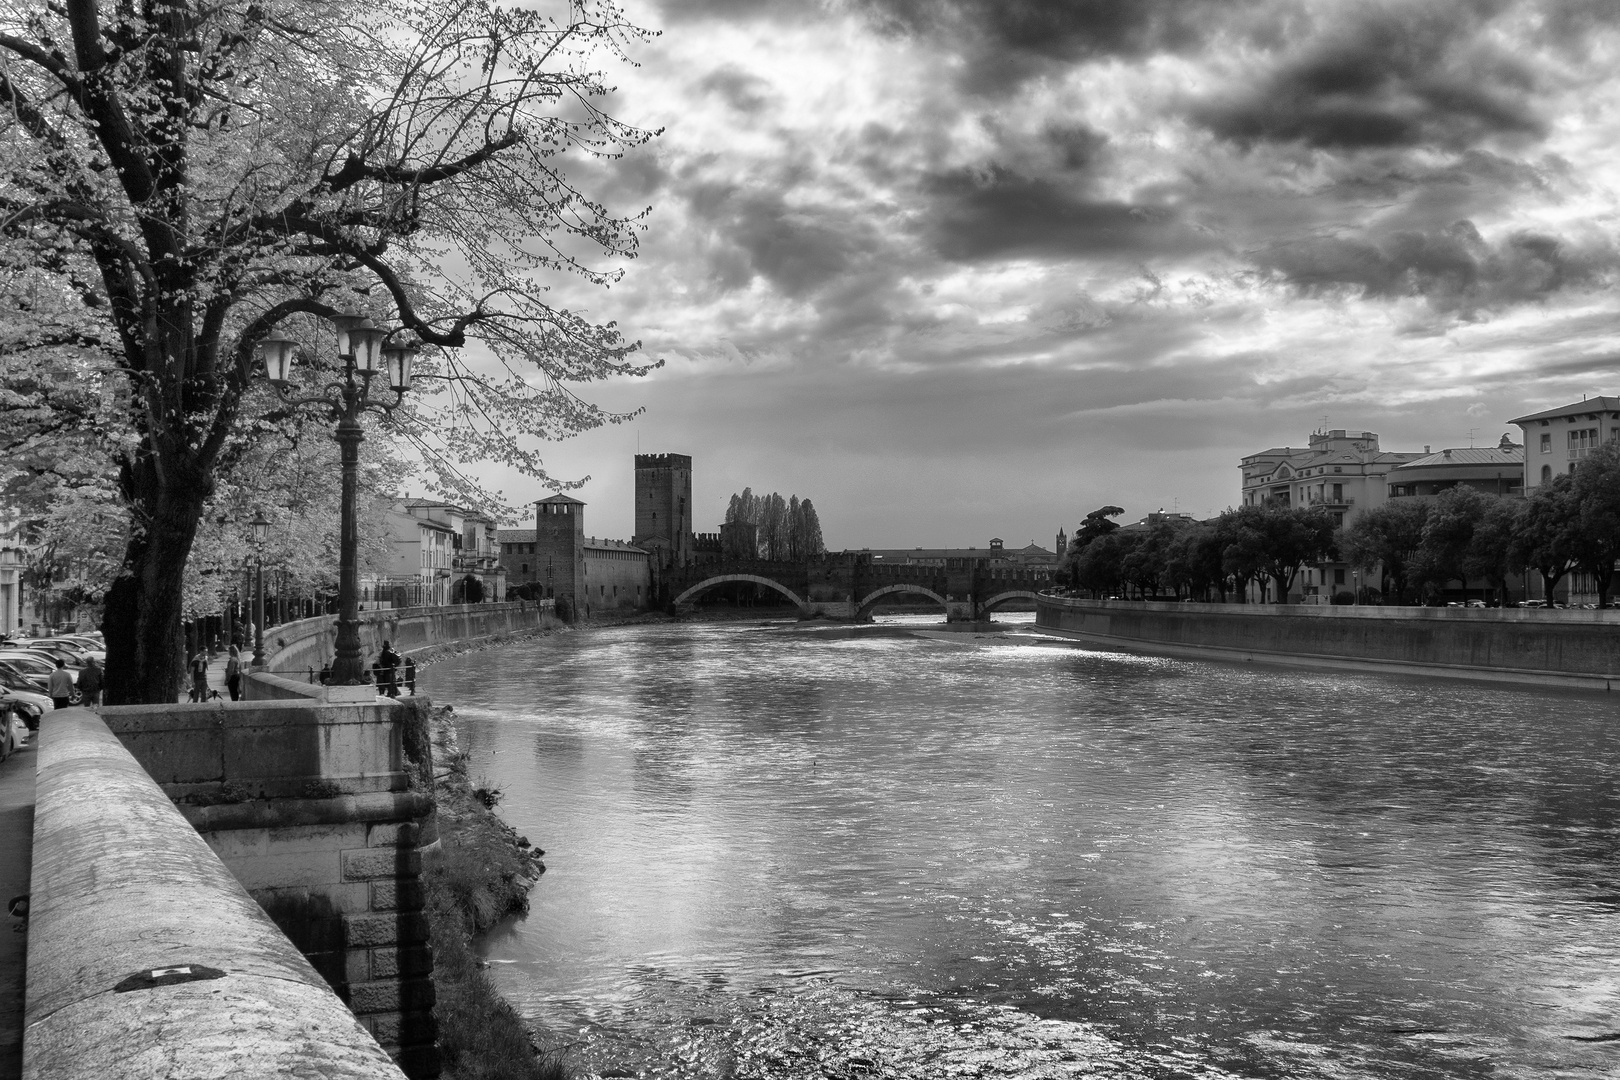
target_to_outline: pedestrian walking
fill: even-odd
[[[206,647],[199,649],[188,665],[192,680],[192,684],[189,701],[194,702],[206,702],[208,694],[207,678],[208,662],[208,656]]]
[[[47,688],[55,709],[64,709],[70,706],[75,687],[73,676],[66,668],[64,659],[56,658],[56,669],[49,676]]]
[[[99,707],[104,673],[92,656],[80,674],[77,685],[81,698],[81,704],[87,707]]]
[[[241,697],[241,663],[240,654],[237,646],[233,644],[229,649],[225,670],[225,679],[231,701],[238,701]]]
[[[384,641],[382,651],[378,658],[379,677],[378,681],[379,691],[392,698],[399,697],[396,675],[400,660],[399,655],[393,650],[389,641]]]
[[[403,669],[405,685],[410,695],[414,697],[416,690],[416,665],[413,658],[407,654],[404,660],[404,665]]]

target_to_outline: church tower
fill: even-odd
[[[1060,558],[1066,553],[1067,543],[1067,539],[1064,531],[1060,525],[1056,538],[1056,553]]]

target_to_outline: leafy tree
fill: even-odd
[[[1495,588],[1503,605],[1508,604],[1508,578],[1524,565],[1516,559],[1516,539],[1523,529],[1527,501],[1518,497],[1498,497],[1491,500],[1482,518],[1476,523],[1464,561],[1464,569],[1469,577],[1482,578]]]
[[[1260,567],[1276,586],[1278,604],[1285,604],[1293,581],[1303,565],[1326,558],[1334,549],[1335,524],[1328,513],[1321,509],[1267,505],[1259,508],[1252,525],[1259,538]]]
[[[1575,564],[1573,537],[1579,510],[1573,491],[1573,480],[1568,474],[1554,476],[1550,484],[1542,485],[1526,500],[1521,526],[1513,547],[1514,563],[1534,568],[1542,577],[1544,597],[1551,601],[1557,583]]]
[[[1074,576],[1077,586],[1089,590],[1094,598],[1104,598],[1118,594],[1125,580],[1124,562],[1135,548],[1139,539],[1135,534],[1110,531],[1094,539],[1078,552],[1075,562]]]
[[[1109,505],[1097,509],[1086,515],[1069,544],[1067,551],[1061,553],[1056,573],[1059,578],[1067,578],[1074,587],[1083,587],[1076,576],[1079,554],[1094,540],[1112,533],[1120,528],[1119,524],[1109,519],[1124,514],[1123,508]]]
[[[1447,581],[1459,580],[1466,594],[1469,563],[1468,558],[1476,527],[1488,511],[1489,497],[1471,487],[1459,485],[1441,492],[1430,505],[1421,532],[1421,540],[1412,568],[1413,577],[1442,589]]]
[[[1216,529],[1221,551],[1221,562],[1223,573],[1232,579],[1239,595],[1246,597],[1250,582],[1259,581],[1262,589],[1261,602],[1266,600],[1266,557],[1264,533],[1260,525],[1261,507],[1246,505],[1225,511],[1217,520]]]
[[[814,559],[826,553],[818,516],[810,500],[791,495],[786,501],[775,491],[767,496],[755,496],[748,487],[742,493],[732,495],[725,516],[726,524],[741,522],[756,526],[756,551],[726,551],[729,558],[762,558],[774,561]]]
[[[1166,576],[1180,589],[1184,587],[1189,595],[1207,598],[1211,589],[1218,590],[1221,602],[1226,600],[1228,577],[1223,564],[1223,543],[1218,524],[1198,521],[1180,529],[1170,547],[1166,565]]]
[[[1571,554],[1580,569],[1591,575],[1599,595],[1599,607],[1608,607],[1616,560],[1620,558],[1620,445],[1611,442],[1596,449],[1577,466],[1571,485],[1571,493],[1576,507],[1570,539]]]
[[[1351,526],[1341,531],[1338,546],[1342,558],[1368,572],[1380,569],[1388,584],[1383,590],[1386,596],[1392,595],[1397,603],[1402,602],[1411,577],[1412,567],[1423,541],[1423,530],[1428,514],[1427,504],[1415,498],[1400,498],[1363,512]]]
[[[51,409],[63,440],[115,418],[131,435],[110,454],[132,526],[106,604],[109,703],[173,700],[183,676],[183,577],[206,507],[243,419],[279,407],[253,375],[253,343],[283,321],[305,343],[324,331],[313,320],[355,308],[402,327],[429,347],[423,370],[437,405],[419,395],[394,427],[453,486],[456,460],[492,457],[543,479],[544,470],[521,436],[559,437],[619,419],[583,402],[569,387],[615,374],[641,373],[616,326],[595,324],[547,303],[546,278],[565,272],[605,286],[616,276],[583,261],[588,249],[615,259],[634,255],[642,218],[617,216],[574,184],[562,164],[582,155],[611,158],[649,136],[607,115],[598,58],[618,59],[642,35],[605,2],[570,0],[563,18],[495,0],[218,0],[164,0],[143,4],[66,0],[0,10],[0,279],[30,276],[34,286],[0,329],[6,364],[42,358],[80,370],[96,389],[94,408]],[[332,371],[330,347],[310,350],[308,380]],[[476,343],[477,368],[456,351]]]

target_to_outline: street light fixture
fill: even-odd
[[[290,360],[273,367],[272,360],[288,355],[285,338],[272,333],[260,341],[258,350],[265,363],[266,375],[287,404],[323,404],[336,424],[335,437],[341,449],[341,504],[339,610],[330,685],[353,686],[366,682],[359,632],[356,507],[358,451],[365,434],[358,418],[366,410],[387,414],[399,407],[410,384],[410,371],[418,347],[409,340],[388,344],[390,332],[361,315],[343,314],[334,317],[338,355],[343,364],[341,379],[326,383],[318,394],[294,396],[290,380]],[[373,378],[386,358],[389,384],[394,393],[393,401],[369,400]]]
[[[270,522],[265,518],[261,510],[256,510],[255,516],[250,524],[255,552],[255,562],[256,578],[254,612],[254,652],[251,664],[255,670],[262,670],[266,665],[263,644],[264,614],[263,547],[269,536]]]

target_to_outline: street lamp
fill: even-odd
[[[251,523],[252,537],[255,550],[256,581],[254,611],[254,652],[251,664],[255,670],[262,670],[266,665],[263,644],[264,614],[263,547],[268,538],[270,523],[263,515],[261,510],[257,510]]]
[[[290,381],[291,363],[299,348],[294,341],[272,332],[255,346],[270,381],[284,401],[293,404],[324,404],[336,423],[335,438],[341,448],[341,507],[339,612],[330,685],[351,686],[366,682],[359,633],[356,506],[358,451],[365,434],[358,418],[367,409],[388,415],[401,404],[409,386],[416,345],[407,341],[389,342],[390,333],[363,316],[344,314],[332,318],[337,331],[337,353],[343,364],[342,377],[323,386],[319,394],[294,397]],[[375,401],[368,399],[373,379],[384,367],[393,401]]]

